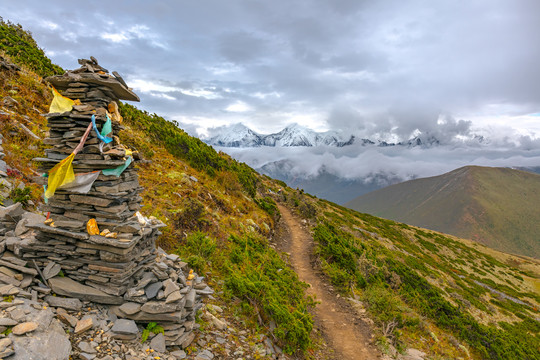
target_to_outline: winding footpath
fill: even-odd
[[[300,279],[310,285],[307,293],[315,298],[318,303],[313,312],[315,322],[320,328],[329,346],[333,349],[335,359],[352,360],[373,360],[382,358],[374,346],[370,344],[371,331],[368,325],[354,316],[345,299],[340,299],[328,289],[317,270],[312,267],[310,257],[313,252],[313,240],[310,234],[292,214],[287,208],[279,205],[279,209],[282,215],[283,226],[282,231],[286,233],[281,236],[283,243],[282,248],[290,254],[290,262]]]

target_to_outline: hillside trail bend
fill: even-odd
[[[382,359],[383,357],[371,343],[372,332],[369,325],[357,312],[348,301],[338,296],[326,283],[319,270],[314,267],[312,260],[314,244],[313,239],[307,229],[303,227],[300,221],[284,206],[278,205],[282,217],[279,223],[277,240],[279,249],[290,254],[289,263],[298,275],[300,280],[311,285],[307,290],[307,294],[315,298],[317,304],[312,312],[315,322],[315,327],[319,329],[330,351],[324,351],[323,358],[330,358],[342,360],[369,360]]]

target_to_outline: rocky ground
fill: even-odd
[[[164,331],[168,331],[167,325],[154,327],[153,331],[147,332],[144,326],[129,319],[119,319],[115,314],[114,307],[57,295],[42,281],[41,276],[46,279],[54,269],[48,268],[37,270],[25,266],[26,262],[14,256],[10,249],[16,245],[4,238],[0,244],[3,249],[0,259],[0,295],[4,297],[0,305],[0,359],[54,359],[117,360],[166,359],[171,360],[188,358],[193,359],[250,359],[283,357],[279,348],[268,338],[261,334],[256,334],[242,326],[224,306],[206,304],[199,312],[200,316],[192,325],[194,331],[184,347],[166,347]],[[23,212],[21,204],[16,204],[0,208],[0,221],[13,217],[28,218],[30,213]],[[211,295],[208,300],[215,303],[220,302]],[[142,343],[142,338],[146,332],[147,340]],[[24,231],[19,225],[18,233]],[[149,324],[146,329],[153,329]]]

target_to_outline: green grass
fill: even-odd
[[[276,251],[269,247],[266,239],[256,236],[231,236],[226,243],[217,245],[215,241],[198,232],[190,235],[177,249],[177,253],[188,260],[189,265],[198,268],[204,268],[218,273],[225,281],[226,294],[231,300],[238,297],[241,301],[240,308],[249,316],[261,317],[266,325],[271,319],[277,323],[273,333],[279,340],[285,351],[290,354],[305,351],[311,344],[310,334],[313,326],[313,320],[308,311],[314,304],[312,300],[303,296],[307,285],[299,281],[295,272],[289,268]]]

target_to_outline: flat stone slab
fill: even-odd
[[[132,302],[128,302],[121,305],[119,309],[123,312],[128,315],[132,315],[135,314],[140,311],[141,305],[141,304],[136,303]]]
[[[89,238],[88,242],[93,244],[100,245],[110,246],[123,249],[131,248],[133,244],[134,240],[128,241],[121,241],[117,239],[113,238],[108,238],[104,236],[98,235],[93,235]]]
[[[44,224],[27,224],[26,226],[30,228],[34,229],[47,233],[64,236],[80,240],[87,240],[89,236],[87,233],[78,232],[74,232],[48,226]]]
[[[13,264],[10,262],[2,260],[0,260],[0,266],[4,266],[9,268],[14,269],[20,272],[35,276],[37,276],[37,270],[30,268],[26,268],[26,267]]]
[[[47,280],[55,276],[61,271],[61,267],[60,265],[56,263],[51,261],[47,265],[43,270],[43,275],[45,278]]]
[[[0,210],[0,218],[2,219],[6,218],[11,220],[16,219],[23,215],[24,211],[24,210],[21,203],[15,203],[15,204],[5,207],[1,207]]]
[[[68,314],[63,308],[59,308],[58,310],[57,308],[57,315],[58,319],[65,323],[65,324],[70,326],[74,328],[77,324],[78,320],[77,318],[73,316]]]
[[[79,299],[75,298],[64,298],[53,296],[46,296],[45,301],[51,306],[56,307],[60,307],[65,309],[77,311],[81,309],[82,307],[82,303]]]
[[[93,321],[91,317],[88,317],[88,318],[80,320],[77,323],[74,330],[75,334],[80,334],[88,330],[94,326]]]
[[[20,290],[16,287],[12,285],[8,284],[9,285],[0,286],[0,295],[3,296],[15,295],[19,293]]]
[[[81,195],[70,195],[69,197],[72,202],[80,203],[84,204],[93,205],[104,207],[105,207],[109,205],[114,201],[111,200],[97,197]]]
[[[157,283],[153,283],[145,287],[145,293],[148,299],[152,299],[155,298],[158,293],[158,292],[162,287],[162,282],[155,282]]]
[[[177,323],[181,322],[184,315],[185,315],[183,311],[179,311],[171,313],[153,314],[146,313],[142,311],[131,315],[124,314],[118,307],[111,307],[112,314],[113,313],[119,317],[123,317],[137,321],[161,322],[168,322]]]
[[[171,313],[177,311],[177,305],[175,304],[168,304],[164,302],[160,301],[149,301],[142,305],[141,310],[142,311],[151,314],[167,313]]]
[[[196,291],[195,289],[191,289],[191,290],[186,296],[186,300],[185,307],[188,308],[193,308],[193,307],[195,304],[196,295]]]
[[[22,335],[35,330],[38,326],[38,324],[34,322],[26,322],[17,325],[12,329],[12,333],[16,335]]]
[[[158,352],[163,353],[166,351],[166,346],[165,337],[163,333],[159,333],[153,338],[152,339],[150,343],[150,348],[151,348]]]
[[[18,322],[12,319],[3,317],[4,318],[0,318],[0,326],[13,326],[18,324]]]
[[[55,277],[48,280],[53,291],[57,294],[95,302],[105,304],[113,304],[118,305],[124,302],[123,298],[110,295],[97,289],[79,283],[67,277]]]
[[[60,90],[65,90],[70,83],[77,82],[88,83],[106,86],[111,89],[120,100],[140,101],[139,97],[130,89],[125,86],[115,77],[104,78],[92,73],[82,73],[78,74],[69,72],[60,76],[55,76],[47,77],[46,80]]]

